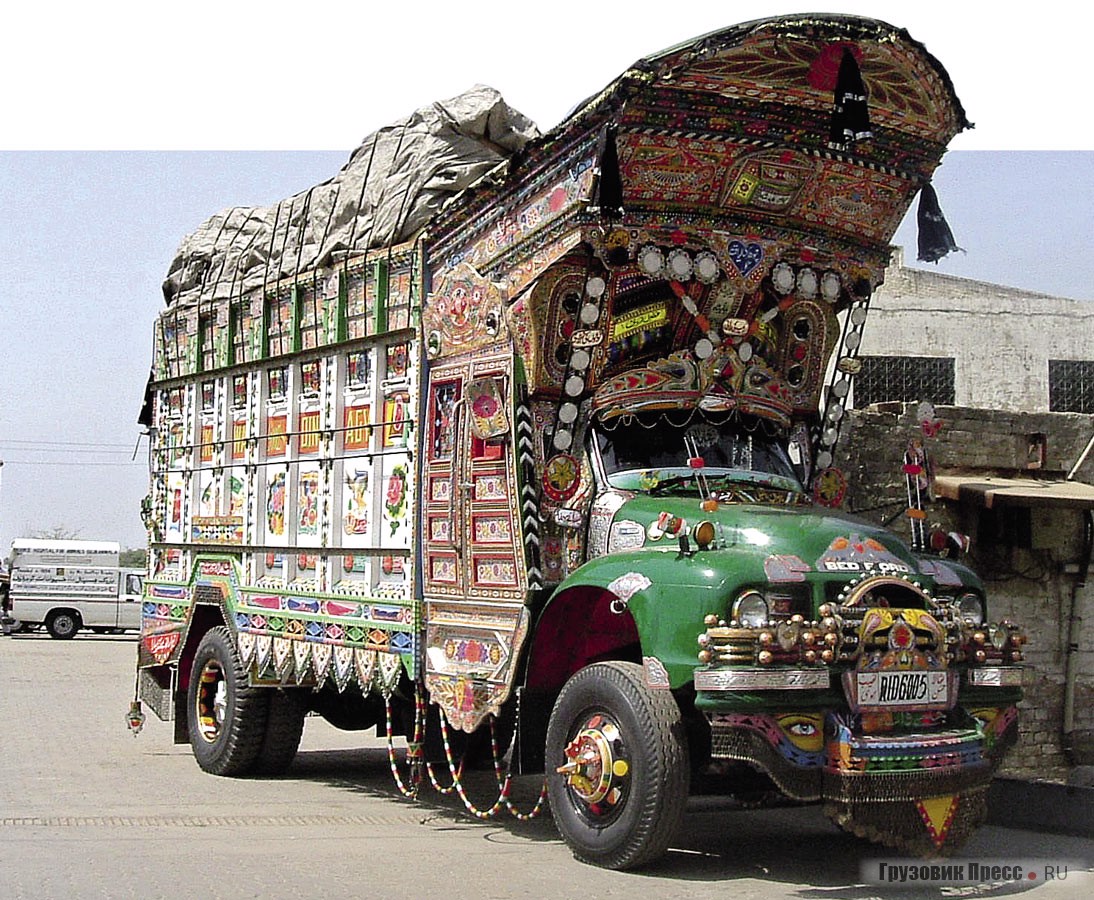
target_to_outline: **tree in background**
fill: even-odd
[[[79,536],[79,530],[73,530],[61,525],[33,532],[30,536],[37,539],[54,540],[64,540],[77,539]]]
[[[119,566],[129,568],[144,568],[147,564],[147,550],[143,548],[138,549],[128,549],[122,550],[119,556]]]

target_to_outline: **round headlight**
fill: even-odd
[[[958,597],[955,602],[959,617],[962,621],[975,626],[982,625],[985,619],[985,610],[983,598],[973,593],[965,593]]]
[[[767,624],[769,616],[768,606],[765,598],[759,591],[749,590],[744,593],[735,601],[732,611],[732,618],[737,621],[740,625],[748,627],[761,627]]]

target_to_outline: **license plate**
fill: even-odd
[[[949,706],[950,680],[948,671],[926,670],[914,671],[868,672],[856,672],[856,698],[858,707],[893,708],[945,708]]]

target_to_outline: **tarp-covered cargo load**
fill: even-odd
[[[187,304],[237,296],[300,272],[327,265],[338,251],[362,251],[410,240],[452,197],[512,156],[540,133],[533,122],[507,105],[497,90],[481,85],[448,100],[436,102],[366,137],[335,178],[267,207],[231,207],[212,216],[182,241],[162,288],[168,304]]]

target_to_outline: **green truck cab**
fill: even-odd
[[[212,774],[278,773],[291,763],[309,710],[344,728],[373,728],[388,738],[398,787],[413,794],[426,770],[489,743],[515,776],[543,773],[552,815],[577,858],[616,869],[644,865],[668,848],[692,791],[822,802],[835,823],[869,839],[923,855],[954,850],[983,819],[990,777],[1016,735],[1023,636],[1014,623],[990,621],[982,582],[968,569],[839,510],[845,484],[835,459],[871,295],[882,279],[894,230],[966,119],[943,67],[905,32],[879,21],[810,14],[744,23],[643,59],[543,136],[488,91],[453,99],[372,137],[333,180],[270,210],[221,213],[186,240],[166,283],[149,392],[152,476],[146,511],[151,547],[132,724],[147,702]],[[407,177],[402,164],[448,134],[440,162]],[[405,777],[395,763],[394,741],[406,738]],[[481,816],[509,807],[507,780],[497,802]]]

